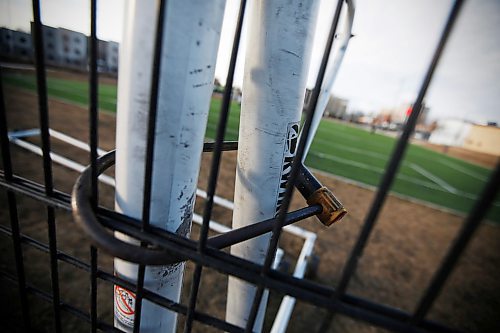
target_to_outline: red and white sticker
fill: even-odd
[[[135,303],[136,295],[132,292],[117,285],[115,285],[114,290],[114,294],[115,316],[121,323],[130,327],[133,327],[135,311]]]

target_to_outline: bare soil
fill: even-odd
[[[427,148],[434,150],[441,153],[473,163],[489,168],[494,168],[499,160],[499,156],[474,151],[466,149],[459,147],[454,147],[442,145],[433,144],[426,142],[425,143],[421,142],[421,144]]]
[[[414,309],[462,224],[462,217],[389,196],[362,256],[357,270],[349,286],[348,293],[409,311]],[[498,313],[500,306],[500,227],[483,223],[477,231],[432,309],[428,317],[464,331],[475,332],[500,332]],[[316,232],[318,236],[315,251],[320,260],[314,281],[334,287],[338,283],[343,267],[354,244],[374,196],[373,191],[346,183],[331,177],[317,175],[321,182],[332,190],[344,203],[350,214],[342,221],[327,229],[313,218],[300,222],[301,227]],[[38,128],[36,94],[5,86],[9,130]],[[50,127],[84,141],[88,139],[88,116],[84,109],[51,98],[49,102],[50,116]],[[204,269],[197,309],[224,319],[227,277],[210,269]],[[88,311],[89,274],[60,261],[59,268],[61,299]],[[58,249],[87,261],[89,257],[89,242],[87,236],[74,224],[70,213],[58,210],[56,216]],[[46,209],[42,204],[25,196],[16,195],[22,233],[42,242],[47,243]],[[25,244],[23,248],[28,282],[50,293],[49,256]],[[3,308],[0,312],[0,320],[7,331],[19,331],[21,322],[17,286],[6,281],[0,290]],[[42,159],[16,146],[10,145],[15,173],[43,184]],[[303,302],[298,302],[289,325],[289,332],[303,332],[316,331],[325,312]],[[230,200],[233,196],[236,153],[223,153],[217,194]],[[34,326],[40,331],[51,332],[53,328],[51,307],[34,296],[29,297]],[[99,142],[102,149],[113,149],[115,145],[115,116],[101,112],[99,122]],[[98,290],[98,317],[112,324],[112,286],[101,281]],[[384,330],[338,315],[329,331],[344,332],[378,332]],[[55,186],[58,190],[69,192],[79,174],[54,164],[53,169]],[[3,234],[0,238],[0,269],[15,274],[15,268],[11,240]],[[88,154],[56,140],[52,140],[52,150],[84,164],[88,163]],[[302,245],[302,241],[285,233],[280,244],[289,259],[295,260]],[[63,317],[63,326],[66,332],[82,332],[88,330],[88,326],[66,313]],[[265,328],[269,331],[282,295],[272,293]],[[10,223],[5,190],[0,190],[0,223],[6,226]],[[205,189],[210,163],[210,154],[204,154],[198,186]],[[113,203],[113,191],[103,184],[100,189],[100,202],[110,208]],[[231,212],[216,207],[212,219],[230,225]],[[182,302],[186,303],[193,271],[192,263],[187,264]],[[112,273],[112,258],[100,250],[99,267]],[[306,205],[297,194],[291,207],[295,209]],[[198,332],[214,331],[208,327],[196,323],[194,330]],[[197,239],[199,228],[193,227],[192,238]],[[40,145],[38,138],[34,137],[30,141]],[[198,202],[197,211],[203,205]]]

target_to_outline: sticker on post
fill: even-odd
[[[115,311],[115,317],[123,324],[130,327],[133,327],[135,311],[135,303],[136,295],[132,292],[128,290],[117,285],[116,284],[114,289]]]
[[[277,215],[279,211],[283,201],[289,176],[292,168],[292,163],[294,158],[296,154],[298,141],[299,131],[299,122],[288,123],[287,134],[283,155],[282,168],[280,176],[280,181],[276,203],[275,215]]]

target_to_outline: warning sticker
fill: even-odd
[[[128,326],[133,327],[134,318],[135,310],[135,301],[136,297],[134,293],[115,284],[114,291],[114,297],[115,317],[123,324]]]

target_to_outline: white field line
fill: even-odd
[[[451,185],[447,183],[447,182],[428,171],[424,169],[418,165],[414,163],[410,163],[409,166],[410,168],[427,178],[439,185],[449,192],[455,194],[459,191]]]
[[[367,164],[347,159],[326,154],[322,153],[311,152],[310,154],[318,156],[318,157],[333,161],[363,169],[371,171],[382,175],[385,171],[385,169],[377,167],[372,166]],[[433,183],[428,182],[409,176],[401,174],[397,174],[396,178],[418,185],[420,185],[432,189],[440,190],[442,187],[437,186]]]
[[[315,155],[321,158],[322,158],[334,161],[364,169],[372,171],[378,173],[383,173],[384,169],[377,167],[372,166],[364,163],[348,159],[319,152],[311,152],[312,155]]]
[[[350,152],[353,152],[361,155],[374,157],[382,160],[387,161],[388,157],[388,155],[383,154],[375,152],[365,150],[357,148],[349,147],[342,145],[335,145],[335,149],[338,149]],[[313,139],[313,143],[316,142],[328,145],[334,146],[333,142],[318,138]]]
[[[488,178],[478,173],[445,160],[436,160],[440,163],[446,166],[455,170],[463,173],[468,176],[484,182],[488,180]],[[363,150],[358,148],[348,147],[342,145],[338,145],[334,148],[346,151],[365,156],[370,156],[379,159],[386,162],[389,156],[375,152]],[[316,142],[328,145],[332,144],[331,142],[319,138],[315,138],[313,142]],[[408,166],[411,168],[414,163],[403,162],[402,165]],[[424,174],[421,174],[433,181],[435,181]],[[454,187],[450,185],[451,189]],[[456,192],[460,190],[455,189]],[[414,169],[415,171],[420,172]]]
[[[49,132],[50,136],[84,150],[88,152],[90,152],[90,148],[89,144],[69,136],[65,134],[55,130],[49,128]],[[97,152],[100,157],[108,152],[102,149],[98,148],[97,147]]]
[[[81,173],[81,172],[87,167],[83,165],[55,153],[51,152],[50,156],[53,162],[63,165],[73,170]],[[10,140],[13,143],[35,154],[43,157],[43,153],[40,147],[37,146],[26,141],[21,140],[17,138],[11,137]],[[112,177],[105,175],[100,175],[99,180],[108,185],[113,186],[115,185],[115,181]]]
[[[221,206],[230,210],[233,210],[234,208],[234,203],[231,201],[224,198],[218,196],[214,196],[214,203],[215,203]],[[198,188],[196,191],[196,195],[202,198],[206,199],[207,197],[207,193],[203,190]]]
[[[36,128],[32,129],[22,130],[11,132],[9,132],[8,135],[9,139],[16,138],[21,138],[33,136],[38,135],[41,133],[40,129]]]
[[[438,185],[420,180],[413,177],[399,174],[395,177],[398,179],[412,183],[431,189],[443,192],[450,193],[457,196],[462,197],[473,200],[477,200],[478,196],[474,194],[455,189],[455,192],[450,192],[439,185]],[[319,157],[344,164],[349,165],[381,174],[386,170],[381,168],[371,166],[363,163],[350,160],[321,153],[310,152],[310,154],[315,155]],[[500,202],[493,202],[492,205],[500,208]],[[335,176],[334,174],[331,175]]]
[[[466,168],[455,164],[445,160],[438,160],[438,162],[455,170],[463,173],[469,176],[477,179],[482,181],[486,181],[489,179],[488,178],[480,174],[470,170]]]

